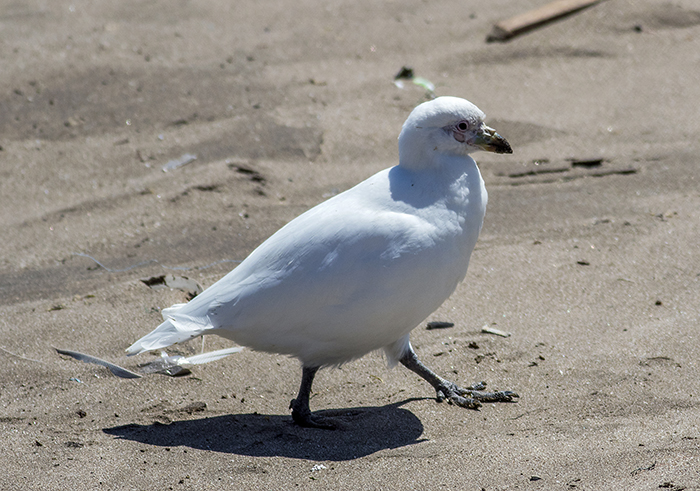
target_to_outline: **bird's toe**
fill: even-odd
[[[482,390],[486,387],[486,382],[478,382],[466,388],[462,388],[451,382],[447,382],[437,389],[437,401],[441,402],[446,399],[451,404],[470,409],[477,409],[485,402],[514,402],[519,396],[515,391],[506,391],[486,392]]]
[[[519,396],[516,392],[510,391],[484,392],[480,391],[471,391],[470,396],[480,401],[485,402],[513,402],[515,398],[518,398]]]
[[[467,397],[463,397],[456,394],[449,398],[450,403],[464,408],[471,409],[479,409],[482,404],[477,400],[473,398]]]

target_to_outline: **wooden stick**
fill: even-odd
[[[503,41],[508,40],[518,35],[552,21],[569,15],[598,3],[603,0],[557,0],[534,10],[529,11],[498,23],[494,25],[492,31],[487,37],[486,42]]]
[[[491,334],[497,335],[503,337],[510,337],[511,335],[512,334],[486,325],[484,327],[483,325],[481,332]]]

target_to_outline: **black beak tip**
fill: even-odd
[[[503,154],[512,154],[513,152],[512,148],[508,142],[508,141],[501,137],[496,148],[495,147],[496,153]]]

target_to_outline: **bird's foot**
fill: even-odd
[[[407,350],[399,360],[406,367],[416,373],[433,386],[437,393],[437,401],[440,402],[446,400],[451,404],[470,409],[478,409],[482,402],[511,402],[520,396],[513,391],[483,392],[486,386],[485,382],[476,383],[466,388],[459,387],[454,383],[444,379],[436,374],[424,365],[417,357],[409,343]]]
[[[301,427],[322,429],[329,430],[334,430],[336,426],[325,420],[312,416],[311,412],[308,406],[308,402],[305,404],[298,402],[298,399],[291,400],[289,408],[292,409],[292,417],[294,422]]]
[[[466,388],[460,387],[450,381],[445,381],[436,388],[438,403],[446,400],[451,404],[470,409],[478,409],[482,402],[512,402],[520,396],[512,391],[485,392],[486,384],[485,382],[476,383]]]

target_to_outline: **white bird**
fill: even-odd
[[[164,323],[126,349],[130,355],[161,348],[205,334],[217,334],[255,350],[290,355],[301,360],[303,371],[299,394],[290,404],[295,423],[309,427],[329,428],[333,426],[312,416],[308,405],[313,378],[320,367],[340,365],[383,347],[391,367],[400,362],[430,383],[437,392],[437,398],[467,408],[480,407],[480,401],[510,401],[519,396],[511,391],[485,393],[483,382],[464,389],[438,376],[419,361],[409,341],[409,333],[451,295],[465,276],[471,254],[481,229],[488,197],[478,166],[468,154],[478,150],[512,154],[509,142],[483,123],[485,114],[472,103],[457,97],[440,97],[415,107],[404,124],[399,137],[399,164],[378,173],[350,189],[322,203],[294,219],[254,250],[240,265],[188,303],[175,305],[163,311]]]

